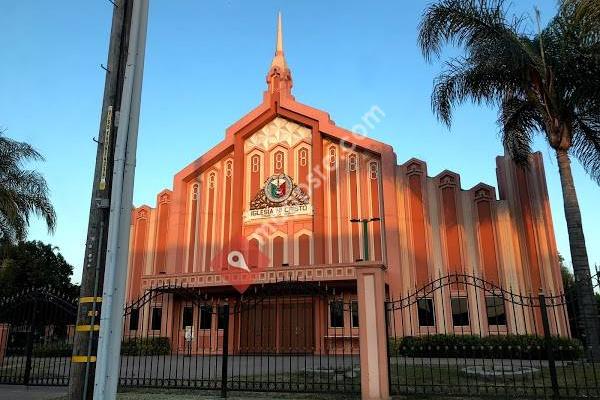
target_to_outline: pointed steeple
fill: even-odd
[[[283,48],[282,16],[280,11],[278,17],[276,36],[276,46],[275,53],[267,77],[267,82],[269,86],[269,91],[272,93],[279,91],[287,94],[291,94],[292,80],[290,70],[285,59]]]
[[[283,43],[282,20],[282,16],[280,11],[278,14],[277,30],[276,39],[276,48],[275,55],[271,64],[271,68],[277,66],[283,68],[287,68],[287,64],[285,58],[283,50]]]

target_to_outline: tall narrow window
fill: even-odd
[[[434,306],[433,299],[426,298],[428,299],[421,299],[417,300],[419,325],[425,327],[434,326],[435,324]]]
[[[357,155],[355,154],[350,154],[348,158],[348,171],[353,172],[357,170]]]
[[[300,166],[305,166],[307,165],[308,157],[308,153],[306,149],[302,148],[299,152],[299,162]]]
[[[498,296],[486,296],[485,300],[486,302],[486,309],[487,313],[488,325],[506,325],[506,315],[504,301],[502,297]]]
[[[274,156],[274,171],[276,174],[280,174],[284,173],[285,166],[284,161],[284,153],[281,151],[277,151]]]
[[[375,162],[371,162],[369,165],[369,175],[371,180],[376,180],[378,177],[378,164]]]
[[[335,328],[344,328],[344,317],[343,313],[344,309],[344,304],[342,300],[336,300],[330,302],[330,327]]]
[[[161,330],[162,320],[162,308],[158,307],[154,307],[153,309],[152,307],[151,324],[151,330]]]
[[[192,187],[191,199],[190,212],[190,228],[189,232],[190,236],[190,241],[188,247],[188,272],[193,272],[195,250],[196,248],[197,213],[198,209],[199,185],[198,183],[194,183]]]
[[[358,305],[358,301],[354,300],[351,303],[351,325],[354,329],[355,328],[359,327],[359,320]]]
[[[272,262],[274,268],[280,267],[285,263],[284,256],[284,238],[278,236],[274,238],[272,243],[273,247],[273,258]]]
[[[253,154],[250,159],[250,167],[251,171],[250,176],[250,197],[254,197],[258,192],[260,188],[261,182],[261,157],[257,154]]]
[[[461,297],[463,298],[452,298],[451,301],[452,315],[453,325],[456,327],[469,326],[469,316],[468,303],[467,298]]]
[[[336,164],[336,148],[333,146],[332,145],[329,149],[329,164],[331,169],[335,168]]]
[[[299,265],[306,266],[310,265],[310,236],[306,234],[303,234],[298,237],[298,261]]]
[[[249,252],[248,257],[246,261],[248,265],[249,268],[257,268],[260,258],[260,244],[258,240],[259,239],[254,238],[249,240]]]
[[[211,329],[212,315],[212,306],[204,304],[200,306],[200,329]]]
[[[182,329],[184,329],[187,327],[193,326],[193,307],[189,306],[185,306],[183,309],[182,316]]]
[[[258,155],[254,155],[251,159],[251,171],[254,172],[259,172],[260,168],[260,158]]]
[[[224,329],[226,324],[229,317],[229,305],[225,304],[226,305],[222,305],[218,306],[218,321],[217,326],[218,324],[218,329]]]
[[[136,331],[138,330],[139,322],[139,309],[135,308],[133,310],[132,308],[129,318],[129,330],[132,331]]]
[[[308,183],[310,174],[309,167],[309,151],[305,148],[300,148],[297,153],[298,163],[297,175],[298,185],[308,193],[310,192]]]

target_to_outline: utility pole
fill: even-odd
[[[119,381],[120,353],[123,328],[123,310],[125,298],[131,217],[141,99],[148,17],[148,0],[133,0],[126,68],[121,103],[121,114],[115,147],[113,181],[111,200],[103,293],[103,312],[100,319],[97,366],[95,373],[94,399],[111,400],[115,399]]]
[[[106,74],[94,175],[80,293],[80,298],[74,340],[70,376],[69,400],[85,400],[92,399],[95,368],[98,324],[102,301],[101,297],[109,224],[109,212],[112,189],[112,182],[116,129],[118,125],[126,65],[133,0],[116,0],[110,2],[114,5],[107,63]]]
[[[378,217],[372,217],[374,218],[356,219],[350,219],[350,222],[354,223],[358,223],[362,224],[363,230],[363,261],[369,261],[369,243],[368,228],[368,224],[372,222],[376,222],[382,219]]]

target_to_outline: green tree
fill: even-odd
[[[73,272],[73,266],[67,263],[56,247],[37,241],[28,241],[15,244],[5,242],[0,245],[0,297],[17,294],[25,289],[48,286],[70,295],[77,295],[78,291],[77,287],[71,283],[70,278]]]
[[[563,290],[566,292],[573,288],[575,283],[574,276],[572,272],[568,268],[565,264],[564,258],[559,252],[558,256],[558,260],[561,272],[561,276],[563,284]]]
[[[577,304],[577,293],[575,285],[575,279],[573,274],[565,264],[563,256],[559,253],[558,256],[558,260],[560,268],[564,294],[567,305],[568,316],[571,335],[578,338],[580,337],[579,328],[577,324],[577,319],[578,311],[576,306]]]
[[[23,240],[26,236],[30,216],[34,214],[44,219],[50,232],[54,230],[56,222],[56,215],[48,196],[49,191],[45,180],[41,174],[34,170],[25,169],[23,165],[29,161],[38,161],[43,160],[43,156],[27,143],[15,141],[4,136],[4,132],[0,130],[0,240],[8,241]]]
[[[440,58],[445,45],[455,45],[464,51],[463,55],[449,59],[445,64],[445,70],[435,79],[432,97],[432,108],[441,121],[451,126],[453,107],[469,100],[474,102],[498,107],[502,141],[507,151],[515,161],[525,167],[528,162],[533,136],[540,133],[556,154],[561,182],[573,267],[578,289],[578,306],[590,356],[600,359],[600,323],[595,314],[595,302],[580,210],[570,166],[570,154],[578,159],[592,179],[600,183],[600,75],[600,39],[598,23],[591,20],[585,10],[586,0],[563,0],[559,5],[557,15],[542,29],[539,25],[537,30],[528,33],[524,26],[525,17],[507,16],[504,0],[441,0],[426,9],[419,27],[418,42],[426,59]]]

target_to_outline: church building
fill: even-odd
[[[392,146],[336,125],[327,113],[295,100],[291,70],[285,59],[280,15],[277,27],[276,50],[266,77],[266,90],[259,105],[227,128],[222,141],[175,174],[172,187],[157,194],[155,206],[142,205],[132,210],[127,290],[127,302],[134,302],[150,289],[163,286],[194,288],[211,295],[216,307],[255,287],[283,281],[306,281],[336,289],[351,304],[356,298],[356,269],[364,265],[378,265],[385,270],[387,299],[398,299],[442,276],[465,273],[519,293],[561,292],[562,286],[542,155],[534,152],[529,169],[518,168],[507,155],[496,157],[497,185],[482,183],[463,189],[459,173],[446,170],[430,177],[426,162],[415,158],[398,161]],[[435,323],[452,333],[452,313],[467,310],[467,328],[484,334],[489,330],[516,332],[518,323],[502,313],[503,305],[482,295],[481,305],[453,301],[465,297],[458,286],[445,293],[453,300],[443,301],[433,298],[418,305],[435,316]],[[194,338],[204,330],[219,335],[219,314],[203,313],[200,309],[183,310],[174,297],[145,304],[154,311],[125,325],[125,337],[139,331],[161,330],[173,338],[186,335],[186,320],[194,329]],[[356,324],[353,307],[336,312],[330,304],[322,303],[320,313],[327,316],[327,325],[312,322],[314,307],[299,320],[302,342],[318,343],[334,331],[351,338]],[[220,261],[225,257],[230,267],[252,272],[252,281],[241,290],[224,277]],[[236,322],[232,333],[234,350],[252,333]],[[272,325],[285,316],[285,309],[275,309],[270,316]],[[410,332],[422,332],[419,318],[414,318]],[[275,332],[271,348],[277,353],[279,341]],[[378,118],[378,110],[373,108],[370,118]],[[231,244],[244,242],[238,252]]]

